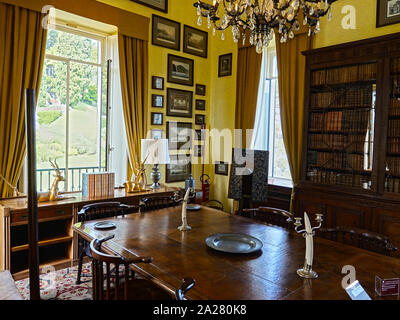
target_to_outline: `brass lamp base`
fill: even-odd
[[[302,268],[297,270],[297,274],[301,277],[309,279],[317,279],[319,277],[318,273],[312,270],[310,266],[309,268]]]
[[[181,225],[183,226],[178,227],[178,230],[183,231],[188,231],[192,229],[193,228],[188,225],[184,226],[186,225]]]

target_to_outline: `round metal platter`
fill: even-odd
[[[244,234],[230,233],[223,233],[219,234],[215,234],[210,236],[206,239],[206,244],[211,248],[220,251],[230,253],[251,253],[259,250],[263,248],[263,243],[258,239],[249,235]]]
[[[99,222],[94,225],[95,229],[102,230],[111,229],[116,227],[116,224],[111,222]]]

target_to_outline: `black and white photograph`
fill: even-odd
[[[205,85],[197,84],[196,85],[196,95],[203,96],[207,95],[206,94],[206,87]]]
[[[185,181],[188,177],[191,172],[191,162],[190,155],[170,155],[170,164],[166,165],[166,182],[168,183]]]
[[[179,89],[167,88],[167,116],[183,117],[188,118],[193,118],[193,92]]]
[[[204,125],[206,121],[205,116],[206,115],[195,115],[195,124],[198,125]]]
[[[163,47],[180,51],[180,45],[181,23],[171,20],[155,15],[153,15],[152,20],[152,44]]]
[[[163,95],[159,95],[153,94],[152,97],[152,107],[157,108],[163,108],[164,106],[164,97]]]
[[[154,125],[163,125],[163,113],[152,113],[151,116],[151,124]]]
[[[152,129],[151,132],[151,139],[158,140],[163,138],[163,130],[156,129]]]
[[[174,122],[167,122],[167,138],[169,141],[169,146],[170,150],[190,150],[192,146],[192,123]]]
[[[163,77],[153,76],[152,77],[152,89],[159,90],[164,90],[164,79]]]
[[[196,102],[195,106],[196,110],[198,110],[205,111],[206,109],[206,102],[205,100],[197,99],[196,98]]]
[[[195,140],[198,141],[204,141],[205,139],[205,130],[201,130],[202,129],[198,130],[195,130]]]
[[[220,175],[228,176],[228,171],[229,167],[228,163],[222,162],[216,162],[215,165],[215,174]]]
[[[168,13],[168,0],[130,0],[137,3],[138,3],[156,10],[161,11],[165,13]]]
[[[204,153],[204,145],[194,145],[194,151],[193,153],[194,157],[202,157]]]
[[[400,0],[378,0],[377,15],[377,27],[382,27],[388,25],[400,23]]]
[[[167,81],[171,83],[180,84],[182,85],[193,86],[194,60],[181,57],[169,54],[168,57],[168,77]]]
[[[205,58],[207,58],[208,44],[208,33],[204,31],[185,25],[184,29],[183,52],[191,54]]]
[[[219,57],[219,65],[218,76],[220,77],[231,76],[232,74],[232,53],[228,54],[222,55]]]

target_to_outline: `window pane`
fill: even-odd
[[[36,151],[37,155],[38,183],[38,189],[41,191],[48,191],[53,180],[53,171],[48,159],[56,159],[60,168],[64,168],[65,164],[66,140],[66,110],[67,78],[67,63],[53,60],[45,59],[41,84],[36,112],[36,131],[37,147]],[[63,190],[65,184],[60,182],[59,189]]]
[[[61,31],[51,29],[48,33],[47,40],[46,53],[49,54],[66,58],[95,63],[98,63],[100,60],[100,41],[88,38],[78,35]]]

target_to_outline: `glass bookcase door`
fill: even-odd
[[[377,67],[376,63],[367,63],[335,68],[316,70],[312,72],[309,112],[307,165],[306,180],[314,183],[354,187],[362,189],[372,189],[372,167],[373,161],[376,95],[376,79]]]
[[[391,60],[391,72],[390,76],[391,86],[390,100],[388,120],[387,150],[386,159],[386,169],[385,192],[400,193],[400,57]]]

